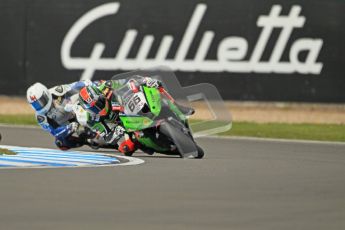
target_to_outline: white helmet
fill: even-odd
[[[47,87],[42,84],[37,82],[31,86],[27,89],[27,100],[36,111],[40,114],[44,114],[48,112],[52,104],[52,96]]]

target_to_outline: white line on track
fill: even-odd
[[[75,162],[75,164],[78,164],[83,165],[83,163],[86,164],[91,164],[89,163],[96,164],[103,164],[108,163],[107,161],[82,159],[83,158],[75,158],[69,157],[71,158],[63,157],[59,157],[58,159],[54,156],[40,156],[40,154],[26,154],[24,155],[18,154],[16,158],[17,159],[21,159],[25,160],[27,159],[31,159],[39,161],[41,160],[46,162],[50,162],[63,163],[61,164]],[[119,161],[114,159],[114,161],[119,162]]]
[[[21,161],[29,163],[32,162],[32,164],[40,164],[38,163],[35,162],[42,162],[41,164],[51,164],[49,163],[59,164],[72,165],[72,164],[78,167],[79,166],[83,166],[90,165],[90,163],[86,163],[66,161],[58,159],[49,159],[42,157],[28,157],[17,155],[13,155],[9,156],[1,156],[1,159],[4,160],[14,160]]]
[[[21,167],[31,167],[32,165],[31,163],[19,162],[12,162],[8,161],[0,160],[0,165],[6,165],[16,167],[14,168]],[[5,168],[9,168],[11,167],[7,167]]]

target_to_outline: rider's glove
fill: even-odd
[[[73,122],[69,124],[69,132],[72,133],[76,132],[78,130],[79,124],[77,122]]]
[[[116,142],[123,137],[125,133],[125,129],[121,126],[120,125],[116,126],[112,132],[108,133],[105,137],[105,141],[110,144]]]
[[[146,77],[145,79],[145,83],[147,87],[154,88],[158,88],[162,85],[160,81],[152,78]]]

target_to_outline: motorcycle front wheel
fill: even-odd
[[[173,144],[176,145],[179,155],[183,158],[187,157],[188,158],[192,157],[200,159],[204,157],[204,152],[194,141],[190,135],[190,134],[185,132],[185,128],[181,123],[181,127],[174,125],[167,121],[164,121],[160,126],[159,131],[163,134],[170,139]]]

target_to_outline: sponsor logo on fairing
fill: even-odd
[[[302,8],[297,5],[292,6],[288,15],[281,15],[282,7],[278,5],[273,5],[269,15],[260,15],[257,20],[257,26],[262,28],[249,60],[244,60],[248,51],[248,40],[242,37],[232,36],[223,38],[217,46],[217,59],[206,59],[210,47],[216,34],[213,30],[206,30],[203,34],[194,59],[187,59],[186,57],[191,45],[194,41],[198,29],[207,9],[207,4],[198,4],[192,14],[174,58],[169,60],[167,57],[174,39],[174,35],[164,35],[161,41],[155,58],[147,58],[156,36],[152,35],[144,36],[136,58],[127,58],[139,31],[135,29],[126,30],[121,44],[114,58],[101,57],[105,48],[105,43],[96,43],[89,57],[71,57],[71,49],[75,41],[84,29],[100,18],[111,15],[117,14],[120,8],[120,3],[114,2],[101,5],[89,11],[76,21],[65,36],[61,49],[62,64],[68,69],[74,69],[83,70],[82,79],[91,79],[96,70],[122,70],[145,69],[160,66],[167,66],[174,70],[189,72],[194,71],[210,72],[269,73],[275,73],[288,74],[296,72],[302,74],[320,74],[324,64],[317,60],[323,44],[323,39],[301,38],[293,41],[288,53],[289,61],[282,61],[281,59],[294,28],[303,28],[307,18],[300,15]],[[270,57],[268,61],[263,61],[262,57],[274,29],[280,29],[280,33]],[[298,55],[307,52],[305,60],[300,60]]]

